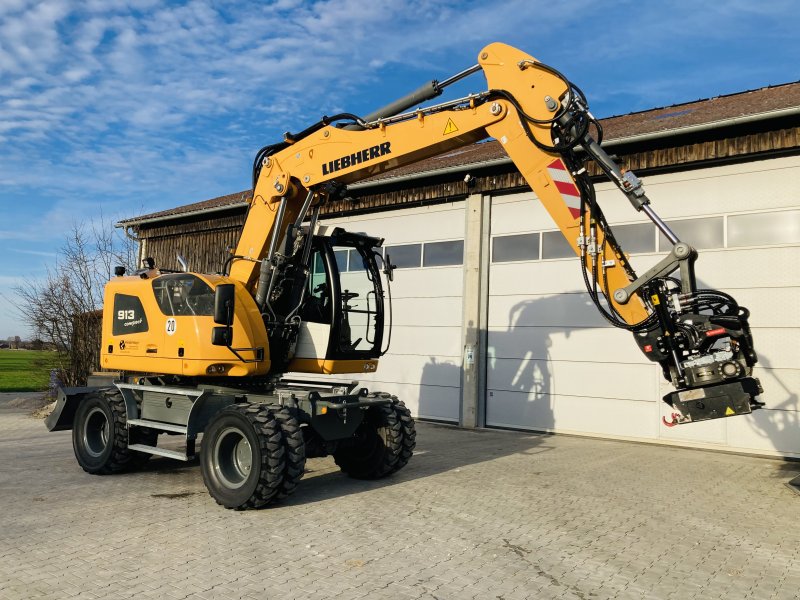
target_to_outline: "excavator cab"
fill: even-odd
[[[382,260],[380,239],[335,228],[330,235],[317,235],[313,238],[307,276],[299,312],[300,321],[294,357],[287,368],[292,371],[325,373],[372,372],[377,368],[377,359],[383,352],[384,312],[385,302],[381,270],[377,261]]]

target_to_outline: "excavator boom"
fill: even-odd
[[[286,134],[284,142],[261,149],[254,165],[254,192],[249,215],[236,254],[246,258],[233,264],[230,275],[263,299],[256,282],[263,288],[275,240],[285,237],[290,221],[306,218],[298,198],[316,198],[321,202],[332,194],[343,194],[347,184],[491,137],[499,141],[580,259],[588,293],[598,309],[612,325],[630,330],[646,356],[661,365],[665,376],[678,390],[664,399],[675,408],[672,424],[746,413],[759,406],[760,384],[749,376],[756,358],[747,321],[747,311],[721,292],[697,289],[694,273],[696,251],[678,238],[653,210],[640,180],[630,171],[622,170],[605,152],[590,130],[603,131],[589,111],[584,94],[559,72],[515,48],[495,42],[480,51],[478,64],[439,84],[435,81],[363,119],[347,114],[325,119],[297,135]],[[646,214],[675,247],[657,266],[638,277],[604,217],[585,167],[588,161],[594,162],[629,200],[633,208]],[[479,71],[485,75],[488,90],[459,99],[403,112],[413,102],[439,95],[443,86]],[[266,256],[260,270],[254,260]]]

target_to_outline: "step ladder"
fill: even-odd
[[[192,410],[199,399],[209,392],[205,390],[134,384],[116,382],[115,386],[119,389],[125,401],[128,418],[127,423],[129,430],[133,428],[147,428],[160,432],[180,434],[184,436],[184,446],[183,451],[178,451],[145,444],[129,444],[128,449],[136,451],[166,457],[185,462],[193,460],[196,456],[195,441],[196,443],[197,432],[190,430],[189,426],[139,418],[139,409],[135,392],[151,392],[163,394],[183,396],[192,400]],[[193,418],[191,409],[187,420],[190,424]],[[130,417],[135,414],[135,418]]]

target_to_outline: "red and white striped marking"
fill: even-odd
[[[548,173],[553,180],[572,216],[577,219],[580,214],[580,193],[566,167],[561,159],[556,159],[547,166]]]

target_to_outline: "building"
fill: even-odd
[[[800,361],[795,345],[800,329],[800,133],[800,82],[603,119],[606,148],[643,179],[656,210],[683,238],[702,250],[696,269],[701,285],[729,292],[752,311],[751,323],[760,361],[755,374],[762,380],[767,408],[752,415],[666,429],[660,420],[670,410],[659,398],[670,390],[657,366],[645,360],[626,332],[609,327],[587,301],[577,259],[496,141],[477,144],[351,185],[351,200],[330,203],[323,211],[324,222],[385,237],[387,250],[398,265],[392,291],[394,311],[392,345],[376,374],[363,376],[364,385],[400,395],[418,417],[463,425],[527,429],[773,455],[800,457]],[[248,191],[122,221],[118,224],[141,240],[141,256],[153,256],[159,265],[177,269],[176,253],[185,256],[193,270],[218,271],[243,222]],[[634,211],[610,183],[597,180],[598,198],[638,271],[653,265],[666,247],[651,223]]]

